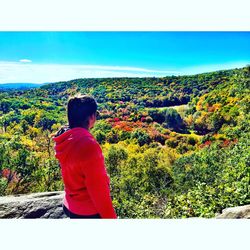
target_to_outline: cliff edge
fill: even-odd
[[[35,193],[24,195],[16,195],[10,196],[0,197],[0,218],[54,218],[52,219],[61,218],[65,218],[65,216],[62,208],[62,204],[64,192],[62,190],[57,192],[51,192]]]
[[[17,195],[0,197],[0,219],[3,218],[46,218],[55,219],[66,218],[62,208],[62,204],[64,193],[63,191],[57,191],[55,192],[51,192],[35,193],[24,195]],[[250,219],[250,205],[244,205],[246,206],[241,206],[229,208],[224,209],[220,215],[216,216],[216,218],[221,219],[237,219],[241,218],[246,219]]]

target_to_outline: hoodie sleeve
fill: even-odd
[[[87,190],[97,210],[102,218],[118,218],[113,207],[111,198],[110,194],[109,183],[109,178],[107,174],[104,162],[104,158],[100,146],[96,142],[94,143],[92,142],[88,144],[87,151],[85,150],[86,156],[83,162],[82,169],[83,173],[85,177],[85,182]]]

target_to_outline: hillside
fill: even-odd
[[[68,97],[77,93],[90,94],[96,98],[99,105],[100,116],[92,132],[102,146],[111,182],[112,194],[117,213],[120,217],[139,218],[174,218],[199,216],[204,217],[213,217],[224,208],[249,204],[249,158],[249,126],[250,95],[249,66],[241,69],[228,70],[189,76],[177,76],[158,78],[124,78],[82,79],[48,84],[35,89],[0,92],[0,195],[63,190],[59,167],[54,155],[51,136],[61,125],[66,123],[65,109]]]

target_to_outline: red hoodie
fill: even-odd
[[[112,201],[110,195],[110,191],[109,187],[110,181],[106,171],[103,154],[99,145],[91,134],[86,129],[79,127],[69,130],[58,136],[53,138],[56,144],[55,146],[56,156],[60,163],[65,190],[64,205],[73,213],[80,215],[90,215],[99,213],[102,218],[117,218],[116,214],[112,205]]]

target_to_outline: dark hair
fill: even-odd
[[[68,122],[71,129],[77,127],[82,127],[87,128],[89,124],[88,124],[90,116],[96,113],[97,109],[97,103],[95,99],[91,96],[87,95],[76,95],[78,96],[71,97],[68,102],[67,107]]]

